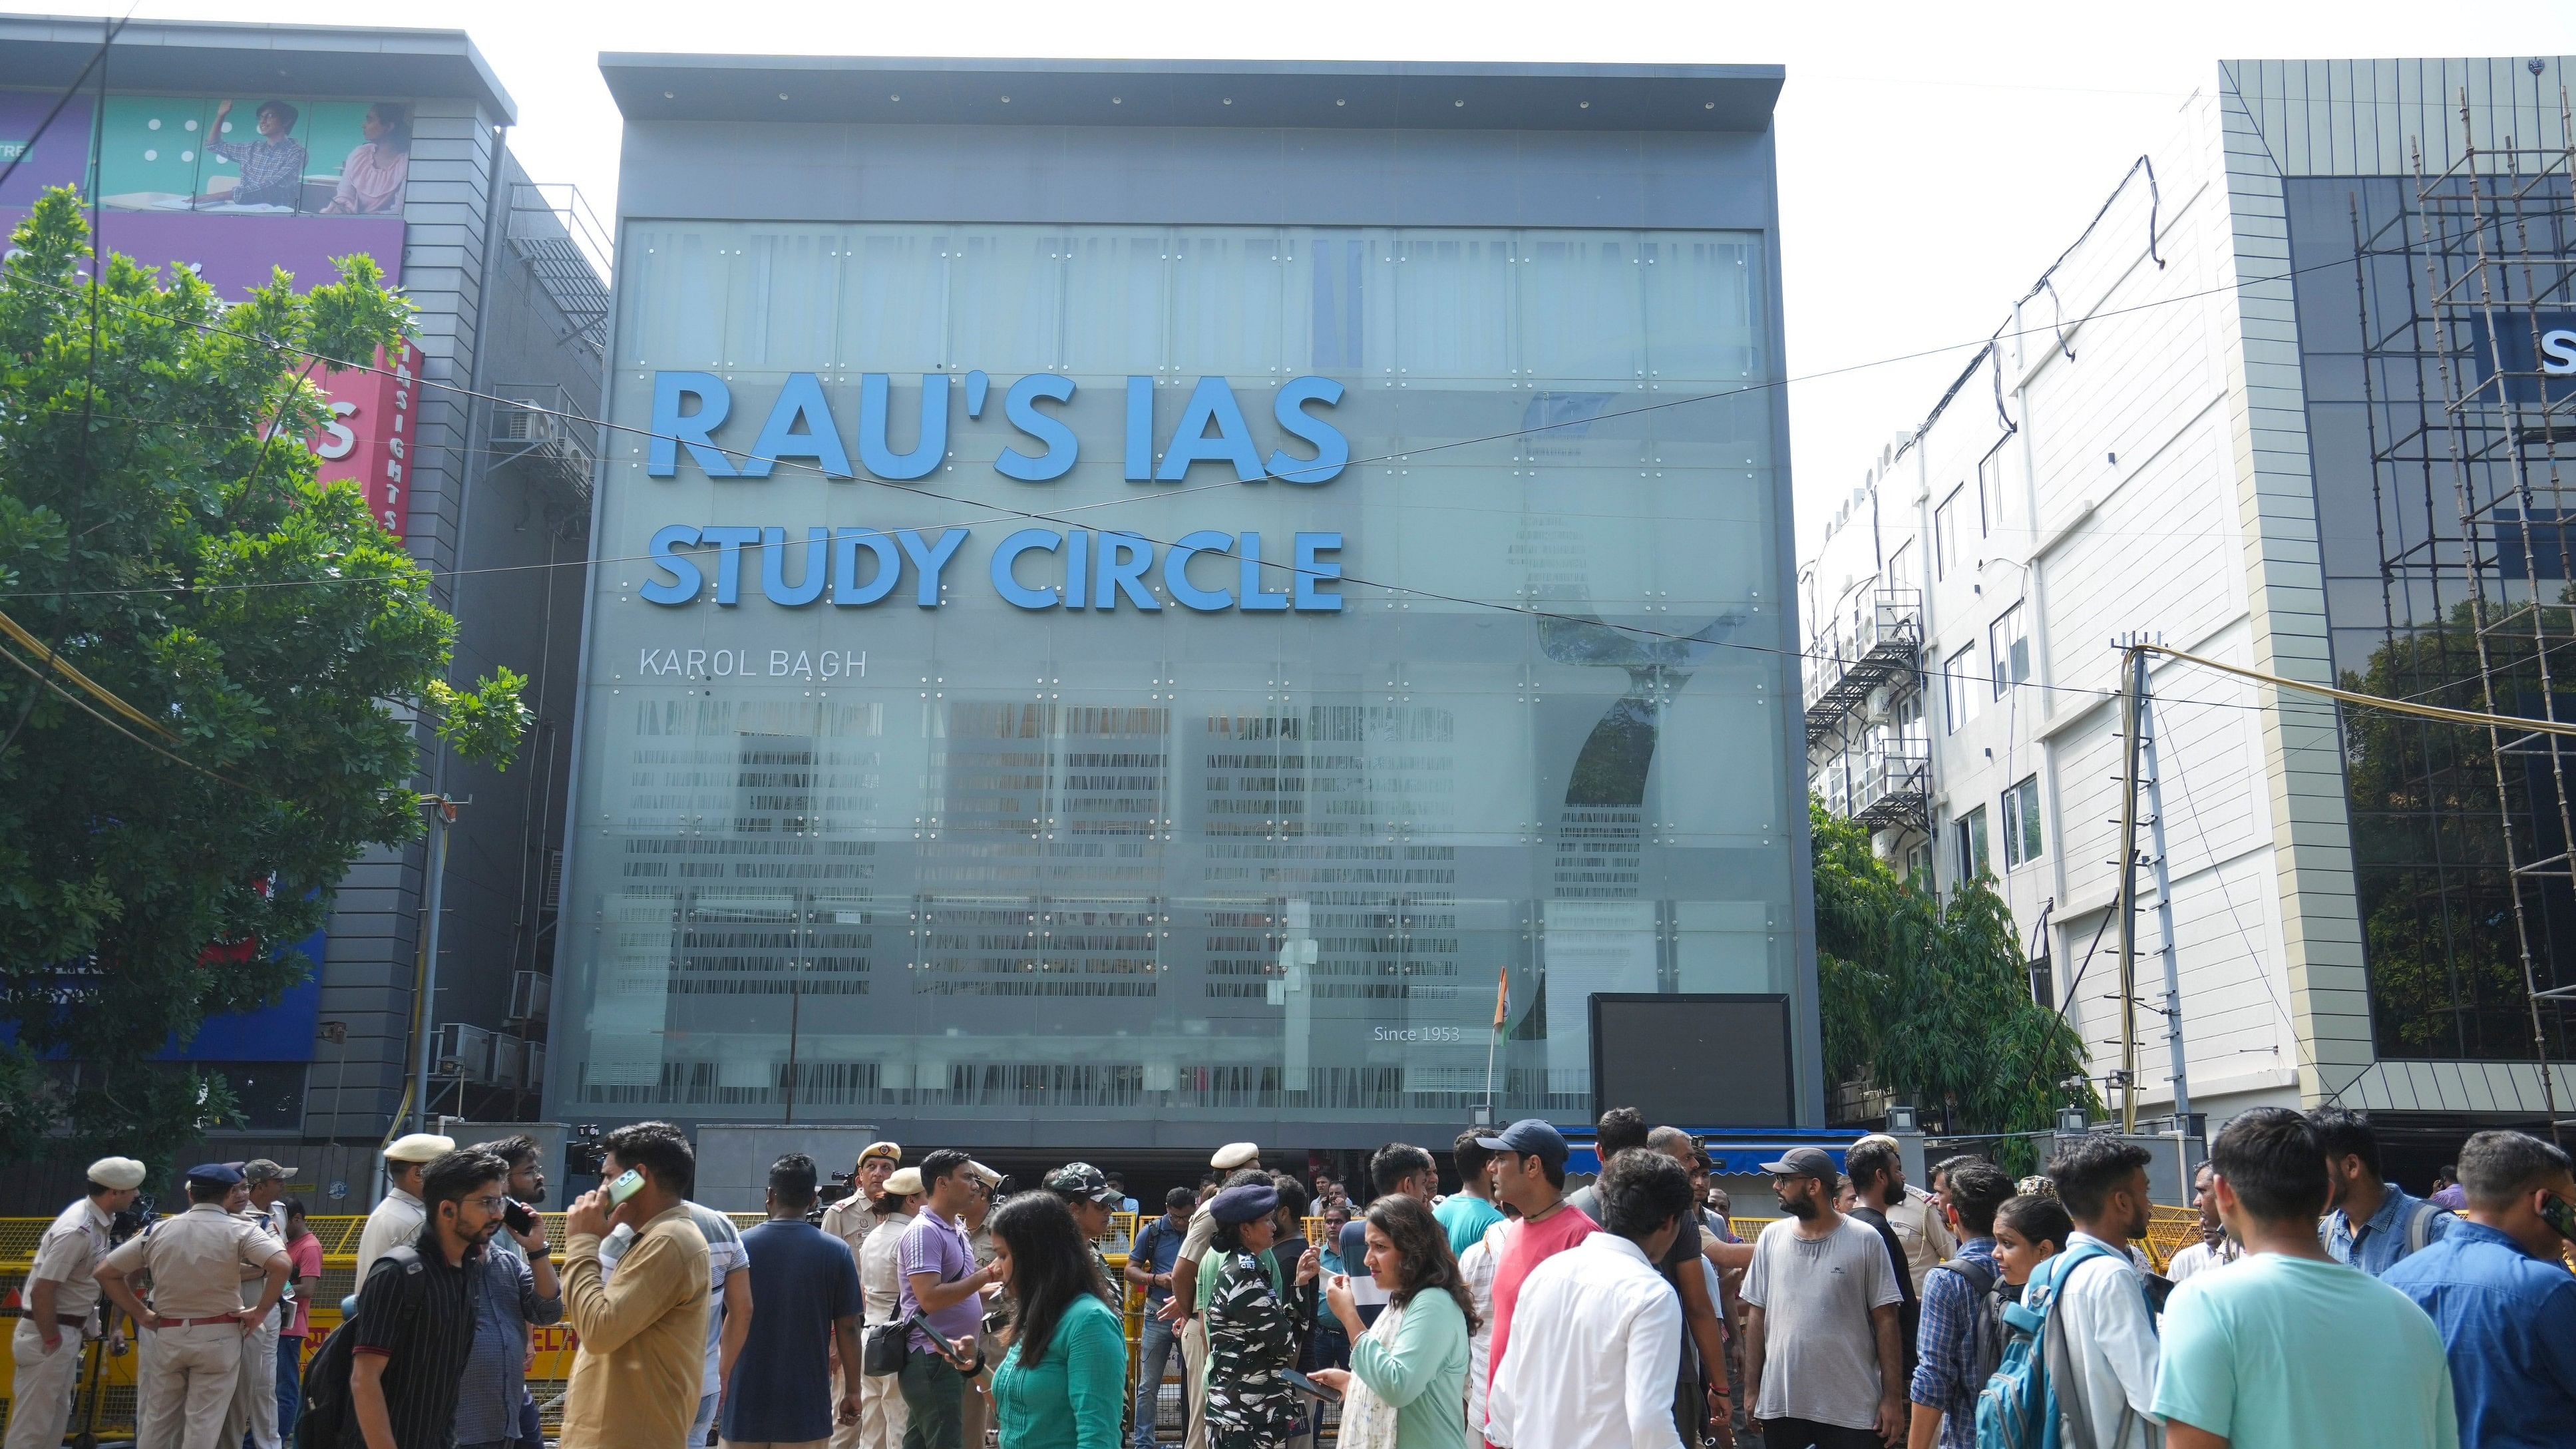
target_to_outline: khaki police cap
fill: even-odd
[[[384,1150],[383,1157],[392,1162],[425,1164],[455,1150],[454,1140],[450,1137],[425,1133],[413,1133],[399,1138]]]
[[[86,1169],[86,1180],[103,1187],[119,1190],[138,1188],[148,1174],[145,1165],[137,1160],[123,1157],[106,1157],[93,1163]]]

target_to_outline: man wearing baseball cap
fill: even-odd
[[[248,1439],[255,1449],[282,1449],[277,1390],[279,1334],[291,1307],[281,1299],[278,1309],[262,1317],[255,1331],[243,1338],[240,1382],[237,1390],[236,1415],[246,1423]],[[293,1169],[262,1157],[239,1165],[250,1206],[239,1215],[258,1224],[282,1245],[288,1240],[281,1202]],[[245,1308],[249,1304],[257,1279],[244,1280]]]
[[[376,1258],[392,1246],[414,1244],[429,1219],[420,1195],[421,1172],[428,1163],[456,1149],[452,1138],[435,1134],[413,1132],[396,1140],[384,1149],[387,1193],[373,1208],[362,1231],[356,1255],[354,1283],[363,1284]]]
[[[1103,1171],[1085,1162],[1071,1162],[1046,1175],[1043,1186],[1066,1203],[1076,1224],[1093,1253],[1101,1297],[1114,1308],[1119,1308],[1121,1295],[1116,1285],[1122,1281],[1111,1273],[1099,1244],[1111,1227],[1111,1216],[1122,1200],[1122,1195],[1110,1186]]]
[[[1901,1441],[1909,1423],[1898,1321],[1902,1297],[1893,1256],[1875,1229],[1842,1215],[1833,1205],[1840,1173],[1828,1152],[1799,1146],[1762,1165],[1788,1216],[1770,1223],[1759,1236],[1739,1297],[1747,1307],[1743,1392],[1769,1446],[1815,1445],[1817,1449],[1870,1449]]]
[[[130,1207],[147,1172],[143,1164],[132,1159],[110,1156],[88,1166],[86,1196],[63,1209],[40,1237],[20,1299],[24,1311],[13,1329],[13,1377],[5,1449],[59,1449],[68,1423],[81,1360],[80,1345],[99,1293],[95,1270],[109,1250],[113,1215]]]
[[[254,1221],[227,1211],[227,1201],[242,1184],[241,1173],[226,1164],[204,1164],[185,1174],[189,1210],[161,1220],[108,1253],[95,1275],[103,1293],[154,1338],[139,1377],[136,1441],[160,1449],[234,1449],[243,1427],[230,1416],[241,1375],[243,1341],[278,1302],[291,1264],[283,1245]],[[242,1298],[243,1269],[261,1275],[262,1289],[246,1313]],[[153,1302],[147,1308],[128,1284],[132,1275],[149,1272]]]
[[[1521,1213],[1520,1221],[1509,1226],[1493,1285],[1493,1330],[1488,1372],[1503,1362],[1522,1285],[1536,1266],[1599,1231],[1599,1224],[1564,1198],[1568,1145],[1556,1128],[1542,1119],[1523,1119],[1475,1142],[1494,1157],[1497,1200]],[[1515,1449],[1550,1449],[1540,1445],[1521,1445]]]

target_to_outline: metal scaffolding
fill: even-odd
[[[2550,722],[2576,718],[2576,388],[2576,150],[2517,145],[2509,136],[2482,145],[2463,94],[2454,161],[2430,171],[2418,141],[2412,180],[2352,208],[2361,324],[2361,394],[2368,420],[2386,634],[2367,666],[2372,690]],[[2426,1021],[2395,1026],[2438,1048],[2420,1054],[2498,1058],[2531,1048],[2553,1125],[2560,1114],[2552,1057],[2566,1055],[2576,1008],[2576,812],[2569,785],[2576,749],[2560,736],[2491,725],[2482,741],[2457,726],[2348,712],[2344,724],[2364,925],[2382,1001],[2421,1002]],[[2512,1017],[2528,1019],[2521,1043],[2505,1037]],[[2560,133],[2570,135],[2563,91]]]

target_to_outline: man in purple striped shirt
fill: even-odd
[[[999,1280],[993,1264],[977,1268],[971,1243],[960,1220],[976,1183],[967,1153],[942,1149],[926,1156],[918,1167],[929,1200],[900,1239],[898,1258],[902,1276],[898,1310],[906,1321],[918,1319],[898,1384],[909,1415],[905,1449],[961,1449],[964,1380],[982,1367],[977,1342],[985,1287]]]

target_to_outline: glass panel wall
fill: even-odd
[[[1794,990],[1790,836],[1804,817],[1779,736],[1786,667],[1765,248],[1754,234],[628,222],[560,979],[559,1106],[739,1121],[917,1118],[1036,1107],[1088,1118],[1455,1121],[1484,1094],[1498,988],[1509,996],[1495,1070],[1503,1113],[1588,1111],[1588,992]],[[1215,458],[1241,430],[1267,474],[1317,457],[1319,423],[1346,439],[1350,461],[1327,481],[1243,480],[1230,458],[1170,467],[1174,447]],[[710,442],[653,466],[656,391],[681,372],[717,380],[671,410]],[[1022,482],[994,466],[1050,453],[1014,408],[1059,422],[1076,455],[1056,477]],[[776,530],[668,546],[703,576],[682,604],[657,531]],[[866,476],[871,445],[928,466],[900,484]],[[762,426],[807,373],[822,407]],[[1340,400],[1298,402],[1280,390],[1307,377],[1340,384]],[[997,548],[1028,529],[1047,537],[997,567]],[[1291,548],[1316,547],[1301,608]],[[767,477],[709,475],[766,454]],[[1014,384],[1043,373],[1046,395],[1009,401]],[[1192,406],[1223,392],[1241,422]]]

